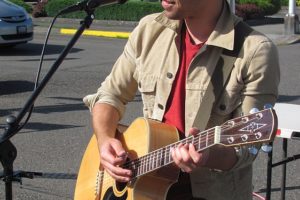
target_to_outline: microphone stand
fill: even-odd
[[[6,119],[7,125],[3,134],[0,133],[0,160],[3,167],[3,175],[0,176],[5,183],[5,192],[6,200],[12,200],[12,182],[16,181],[21,182],[21,177],[29,178],[33,178],[34,175],[41,175],[41,173],[31,172],[26,172],[14,173],[13,168],[13,163],[17,156],[17,150],[10,140],[11,137],[21,130],[20,128],[20,123],[26,114],[31,108],[37,98],[41,92],[63,61],[70,51],[82,34],[85,29],[90,27],[93,21],[94,17],[94,9],[85,8],[87,15],[83,21],[82,21],[80,26],[67,45],[61,53],[48,72],[38,86],[33,92],[22,109],[18,114],[17,117],[13,116],[10,116]]]

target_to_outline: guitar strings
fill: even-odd
[[[135,170],[137,169],[138,171],[133,174],[138,175],[139,175],[139,171],[140,167],[146,168],[146,173],[150,171],[152,171],[162,166],[164,166],[171,163],[167,161],[165,165],[160,165],[156,166],[158,162],[152,162],[155,161],[159,157],[165,161],[168,157],[169,161],[171,161],[169,152],[172,147],[182,143],[191,143],[191,141],[196,146],[198,145],[200,150],[202,150],[211,146],[215,144],[215,143],[208,145],[208,141],[214,138],[214,131],[215,127],[212,128],[202,132],[198,135],[195,137],[190,137],[172,144],[160,149],[158,149],[146,155],[134,160],[128,162],[123,165],[123,167]],[[244,135],[242,134],[233,134],[231,135],[222,136],[224,135],[219,136],[225,138],[232,137],[238,137]],[[228,125],[227,126],[223,125],[226,127],[221,127],[221,131],[224,131],[232,129],[232,127]],[[200,148],[203,137],[205,139],[206,137],[206,144],[205,148]],[[242,120],[240,123],[236,123],[235,126],[239,126],[245,123]],[[248,118],[247,122],[255,120],[257,118],[252,118],[250,121]],[[153,166],[149,166],[149,162],[151,162]],[[141,175],[145,174],[143,170],[143,173],[140,173]],[[130,166],[137,166],[136,168]],[[196,140],[195,144],[193,142]],[[166,154],[166,156],[162,156]],[[251,134],[247,134],[250,135],[251,137]],[[253,132],[252,135],[254,135]],[[152,169],[147,169],[150,168]]]
[[[134,173],[133,179],[155,170],[161,167],[165,166],[173,162],[171,156],[170,158],[171,153],[170,150],[180,144],[184,143],[188,143],[195,142],[194,144],[195,146],[201,144],[201,140],[203,141],[202,139],[210,140],[214,139],[215,127],[214,127],[201,132],[196,136],[192,136],[185,139],[172,144],[170,144],[164,147],[151,152],[146,155],[142,156],[139,158],[127,162],[121,167],[125,168],[130,169],[134,171],[133,175]],[[103,184],[114,182],[116,181],[107,173],[106,172],[107,176],[106,177],[104,171],[100,171],[101,174],[99,178],[99,182],[102,178]],[[165,161],[168,157],[169,163],[168,162],[162,165],[158,166],[150,167],[148,163],[152,162],[158,158],[157,156],[158,156]],[[228,125],[224,125],[224,127],[221,126],[221,131],[226,131],[232,129],[232,126]],[[227,136],[221,135],[220,137],[222,138],[231,136],[234,137],[238,137],[244,135],[242,134],[233,134],[231,135],[225,135]],[[246,123],[242,121],[238,123],[235,123],[235,127],[239,126]],[[206,145],[207,146],[201,149],[200,147],[200,151],[205,149],[215,144],[216,143],[212,143],[210,146]],[[253,118],[246,121],[249,122],[253,121],[258,118]],[[256,133],[250,133],[252,134],[247,134],[251,136],[252,136]],[[163,163],[161,162],[163,161],[159,162],[157,163]],[[141,171],[144,173],[139,173]],[[164,158],[162,157],[164,154]],[[138,170],[142,168],[142,170]],[[146,172],[142,171],[145,170]]]

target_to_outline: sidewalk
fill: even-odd
[[[288,11],[285,6],[281,11],[274,15],[266,18],[262,20],[257,20],[247,21],[247,23],[255,29],[263,33],[269,37],[277,45],[283,45],[292,44],[300,41],[300,34],[290,35],[284,35],[284,17]],[[84,35],[104,37],[123,38],[127,39],[130,33],[139,22],[118,21],[102,20],[94,20],[91,26],[88,30],[84,32]],[[61,34],[74,34],[77,28],[80,24],[81,19],[72,19],[58,18],[54,26],[54,32]],[[33,18],[34,25],[36,31],[41,31],[46,32],[53,18],[47,17],[43,17],[41,18]],[[300,8],[297,8],[296,12],[299,16],[300,12]]]

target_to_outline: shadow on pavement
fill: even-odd
[[[282,103],[285,102],[290,102],[300,100],[300,95],[279,95],[279,96],[277,101]]]
[[[21,44],[14,47],[8,48],[0,48],[0,56],[36,56],[41,54],[43,46],[42,44],[30,43],[26,43],[28,44]],[[65,45],[58,45],[48,44],[46,47],[45,51],[45,55],[59,54],[65,47]],[[83,51],[83,49],[76,48],[72,48],[70,52],[71,53],[75,53],[81,51]]]
[[[18,133],[21,134],[35,132],[39,132],[50,131],[57,130],[68,129],[82,127],[80,126],[71,125],[61,124],[54,124],[44,123],[34,122],[30,122],[24,127],[25,128]]]
[[[32,91],[34,87],[34,83],[33,82],[25,81],[19,80],[21,81],[0,81],[0,96],[3,95],[7,95],[12,94],[25,92]]]
[[[249,25],[252,26],[260,26],[270,24],[284,24],[284,18],[280,17],[265,17],[261,19],[246,20],[245,22]]]
[[[290,186],[285,188],[286,191],[293,190],[299,190],[300,188],[300,186]],[[276,192],[281,191],[281,188],[272,188],[271,190],[272,192]],[[262,189],[261,189],[257,192],[260,193],[265,193],[266,191],[266,189],[264,188]]]
[[[67,104],[56,105],[42,106],[38,106],[34,107],[33,113],[47,114],[54,113],[60,113],[72,111],[88,110],[86,106],[82,103],[73,104],[65,103]],[[0,117],[12,114],[12,113],[20,110],[22,108],[15,108],[13,109],[0,109]]]

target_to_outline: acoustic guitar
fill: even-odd
[[[273,141],[277,128],[277,118],[274,109],[266,109],[256,113],[245,116],[232,119],[219,126],[214,127],[184,139],[180,140],[176,127],[156,121],[144,118],[138,118],[123,132],[119,132],[115,135],[122,143],[129,155],[129,159],[122,167],[127,168],[132,170],[133,174],[131,181],[127,183],[121,183],[117,182],[101,167],[98,148],[95,136],[91,138],[82,160],[77,180],[74,197],[75,200],[143,200],[165,199],[171,185],[177,182],[180,171],[173,163],[171,155],[171,149],[182,143],[192,143],[198,152],[218,144],[220,145],[231,146],[252,145],[258,143],[267,143]]]

